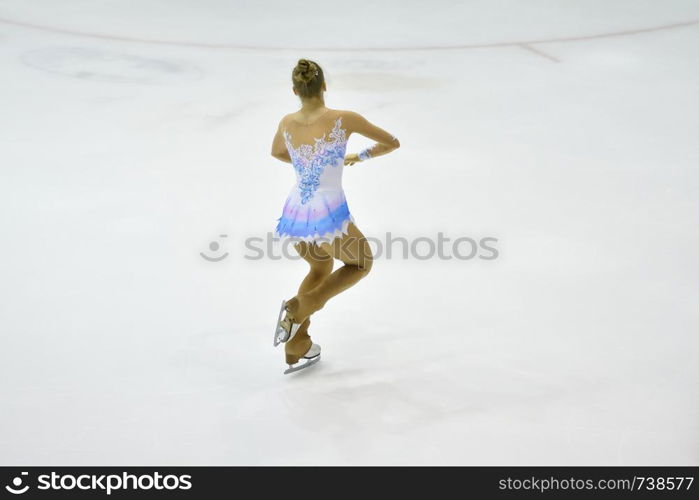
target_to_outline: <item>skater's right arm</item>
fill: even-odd
[[[284,124],[286,116],[280,120],[276,133],[273,140],[271,151],[271,155],[276,158],[280,160],[288,163],[292,162],[283,136]]]
[[[352,132],[356,132],[377,142],[357,154],[351,154],[346,156],[345,161],[345,165],[351,165],[358,161],[362,161],[379,156],[384,155],[400,147],[400,142],[396,137],[385,130],[373,124],[361,115],[355,112],[347,111],[344,115],[346,127]]]

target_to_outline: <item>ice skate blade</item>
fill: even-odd
[[[284,300],[282,300],[281,307],[279,312],[274,334],[273,345],[276,347],[281,343],[286,341],[287,339],[283,337],[288,336],[287,332],[281,327],[282,314],[283,315],[285,311],[285,306],[286,304]]]
[[[288,374],[296,372],[302,370],[311,366],[317,363],[320,359],[321,355],[320,354],[312,358],[301,358],[306,361],[303,363],[298,363],[295,365],[289,365],[288,369],[284,371],[284,374]]]
[[[291,333],[285,329],[282,325],[282,317],[286,311],[286,303],[283,299],[279,313],[274,335],[273,344],[275,347],[282,343],[286,342],[292,338],[300,328],[301,324],[291,322]]]

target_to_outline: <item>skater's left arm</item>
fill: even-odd
[[[396,137],[385,130],[375,125],[359,114],[355,112],[347,112],[345,116],[349,127],[352,132],[356,132],[370,139],[376,141],[373,145],[356,154],[350,154],[345,157],[345,165],[352,165],[359,161],[364,161],[368,159],[387,154],[400,147],[400,142]]]
[[[274,157],[284,162],[291,163],[291,159],[285,142],[283,134],[284,124],[284,117],[279,123],[277,130],[272,143],[271,154]]]

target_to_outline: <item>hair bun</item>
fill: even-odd
[[[304,83],[308,83],[314,79],[318,74],[318,70],[317,65],[313,62],[306,59],[299,59],[296,69],[295,73],[296,79]]]

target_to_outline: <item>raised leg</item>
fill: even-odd
[[[312,314],[323,307],[329,299],[354,285],[368,274],[373,264],[373,258],[370,247],[365,237],[354,224],[349,224],[348,234],[334,240],[330,243],[320,243],[319,248],[331,256],[343,262],[344,265],[322,280],[315,286],[305,291],[301,291],[293,298],[288,301],[289,314],[297,323],[304,321]]]

